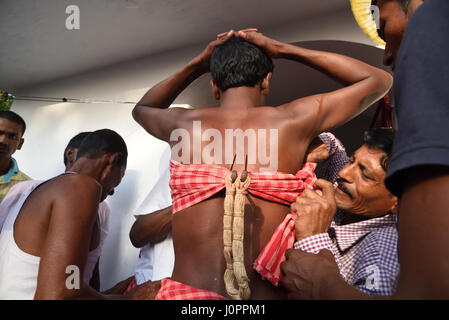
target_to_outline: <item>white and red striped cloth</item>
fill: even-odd
[[[199,289],[176,281],[169,279],[162,279],[161,282],[161,287],[156,296],[154,300],[228,300],[228,299],[214,292],[202,289]]]
[[[212,196],[225,188],[225,178],[232,172],[224,167],[209,165],[186,165],[170,160],[170,185],[173,204],[173,213],[183,210]],[[248,172],[251,182],[248,191],[252,194],[271,201],[289,205],[300,195],[305,188],[311,188],[316,179],[315,170],[317,164],[307,163],[295,175],[279,172]],[[254,263],[254,269],[264,278],[277,285],[281,277],[280,264],[285,258],[285,250],[292,247],[295,239],[294,228],[295,213],[290,213],[276,230],[270,240]]]

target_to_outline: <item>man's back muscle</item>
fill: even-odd
[[[56,223],[64,220],[54,219],[58,216],[64,216],[65,212],[58,210],[60,202],[75,203],[77,198],[81,201],[86,198],[82,196],[82,190],[77,190],[76,186],[81,184],[94,182],[92,178],[78,174],[74,175],[70,174],[56,177],[44,183],[34,190],[25,201],[17,217],[14,227],[14,237],[19,249],[35,256],[41,256],[41,250],[46,240],[49,229]],[[99,242],[99,233],[97,229],[92,235],[92,241],[90,243],[90,250],[95,249]],[[76,219],[76,217],[66,217],[64,223],[71,224],[71,219]],[[91,218],[96,224],[97,218],[94,214]],[[85,230],[87,236],[93,230]]]

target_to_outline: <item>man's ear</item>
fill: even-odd
[[[17,150],[20,150],[24,142],[24,140],[25,139],[21,138],[19,144],[17,148]]]
[[[65,157],[67,160],[67,162],[66,167],[69,168],[72,166],[75,161],[77,152],[77,149],[75,148],[69,147],[65,152]]]
[[[103,169],[101,177],[101,181],[103,181],[107,178],[118,161],[117,156],[120,154],[116,152],[117,153],[108,153],[102,156],[102,163]]]
[[[123,157],[122,153],[120,152],[115,152],[110,155],[110,162],[113,166],[118,165],[121,163],[122,163]]]
[[[269,72],[260,83],[260,87],[262,94],[267,95],[268,95],[269,91],[270,81],[271,83],[272,72]]]
[[[212,93],[214,97],[216,100],[220,100],[221,97],[220,90],[218,87],[215,83],[213,79],[210,80],[211,90],[212,88]]]
[[[397,197],[394,196],[394,204],[391,209],[391,211],[393,214],[397,214],[398,212],[398,201]]]

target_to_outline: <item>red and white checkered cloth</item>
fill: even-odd
[[[156,296],[155,300],[228,300],[228,299],[214,292],[206,290],[200,289],[169,279],[162,279],[161,282],[161,287]]]
[[[205,200],[225,188],[225,178],[232,172],[224,167],[208,165],[186,165],[170,160],[170,185],[173,204],[173,213],[177,212]],[[305,188],[311,188],[316,179],[315,170],[317,164],[307,163],[295,175],[281,172],[248,172],[251,182],[248,191],[252,194],[271,201],[289,205],[300,195]],[[295,239],[294,230],[295,213],[290,213],[276,230],[268,243],[254,263],[254,268],[264,278],[277,285],[281,277],[280,264],[285,258],[284,254],[287,249],[292,247]]]

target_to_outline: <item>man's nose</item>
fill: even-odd
[[[351,173],[352,164],[348,164],[339,171],[337,181],[339,182],[343,182],[350,183],[352,182]]]

